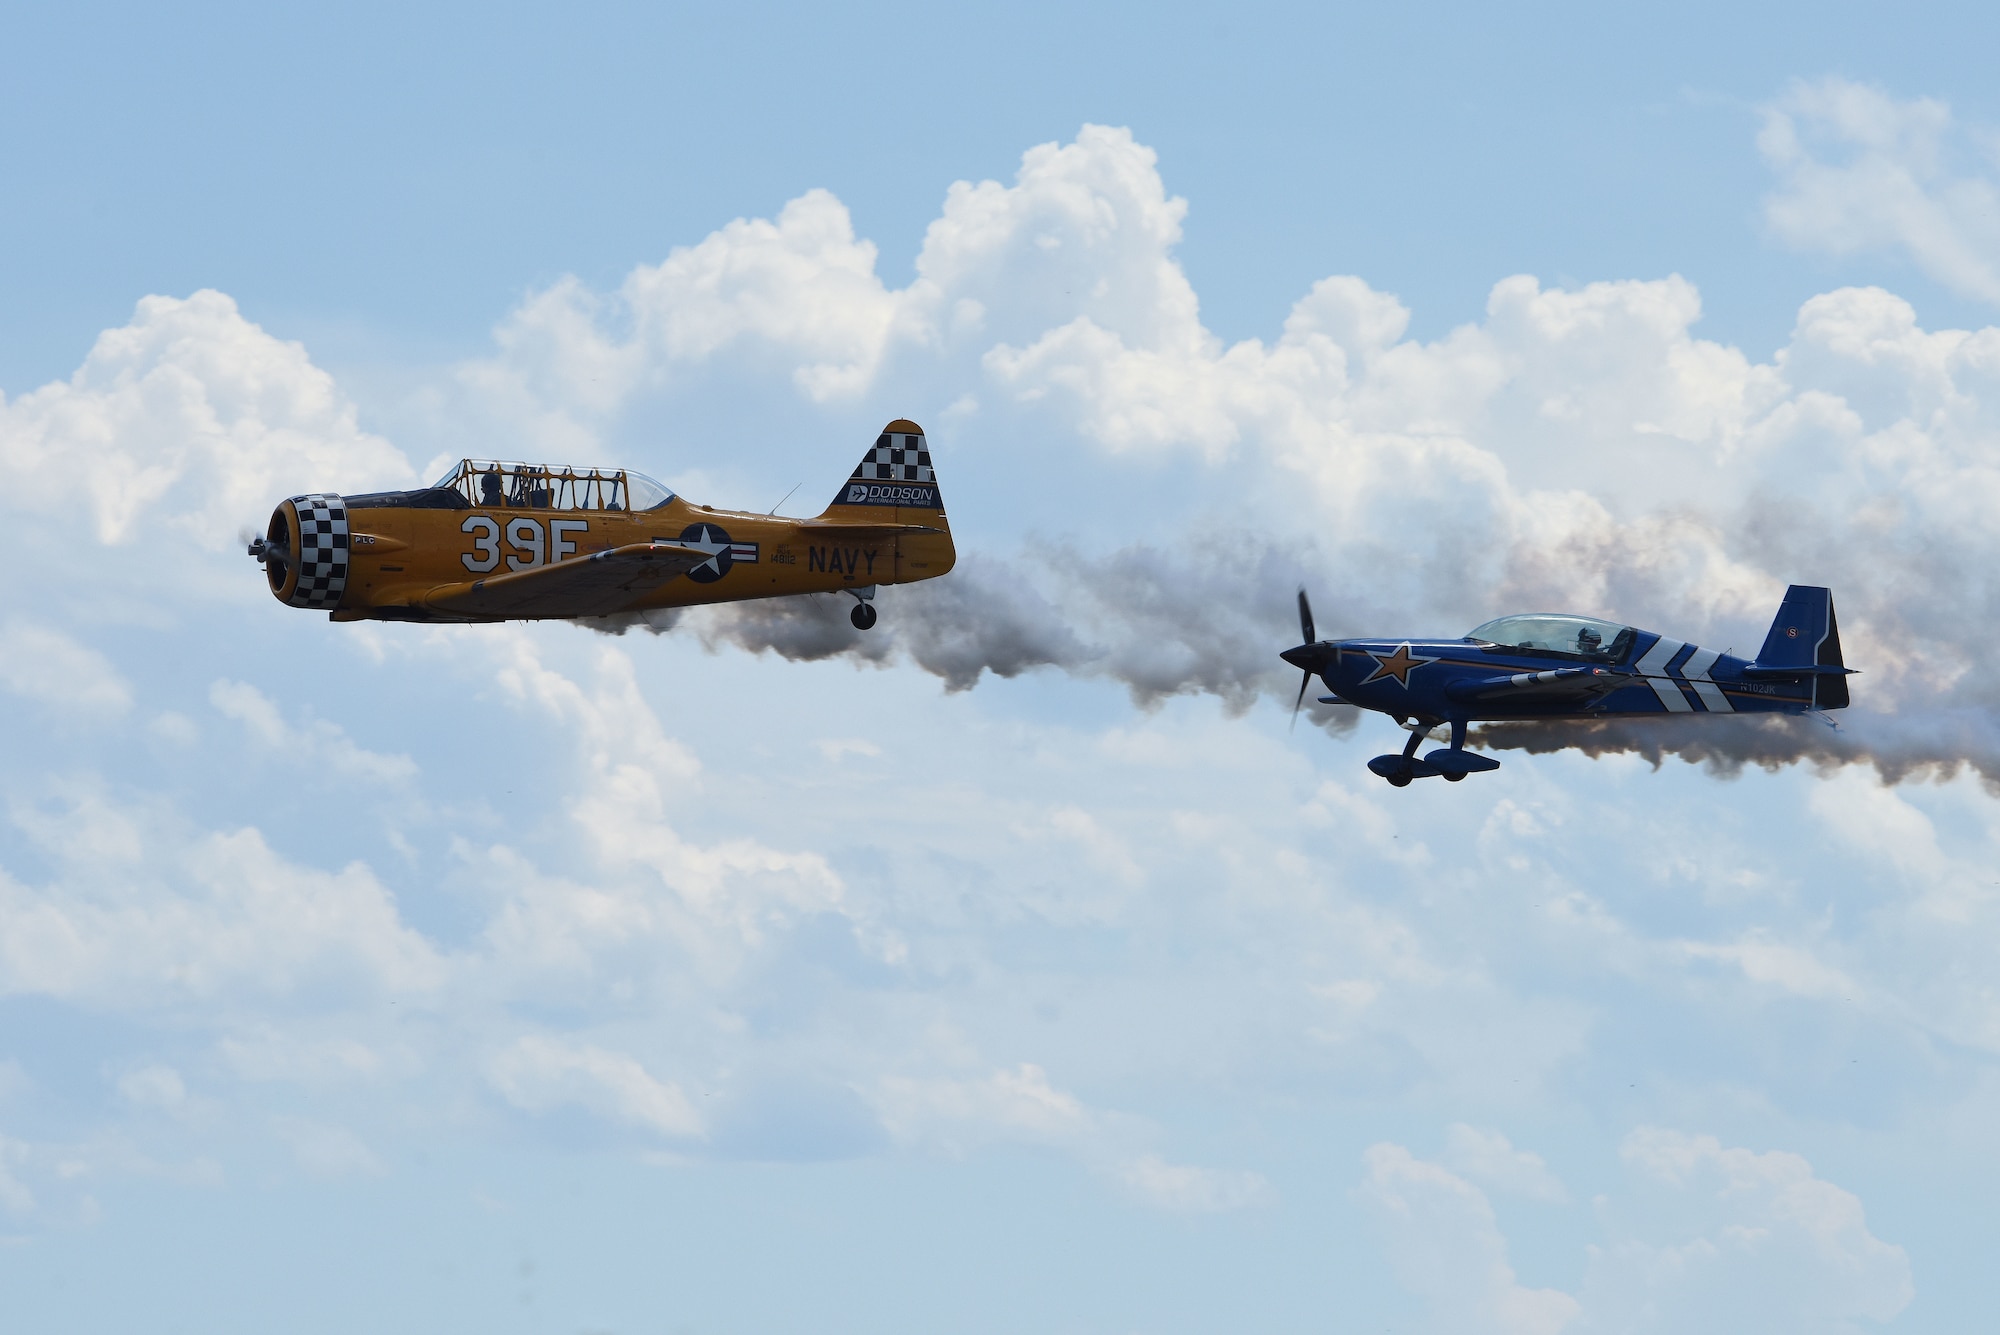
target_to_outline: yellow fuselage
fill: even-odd
[[[598,616],[692,605],[849,590],[865,601],[873,587],[936,578],[953,568],[955,554],[926,440],[915,422],[896,418],[878,435],[825,511],[815,519],[782,518],[692,504],[645,475],[625,470],[463,460],[436,484],[415,490],[352,495],[309,493],[288,498],[274,511],[266,535],[249,543],[276,597],[290,606],[328,611],[335,620],[487,621]],[[860,601],[850,617],[860,629],[873,625],[875,612]]]
[[[655,509],[640,512],[496,507],[437,509],[371,503],[371,498],[355,497],[348,506],[349,565],[345,590],[332,612],[335,621],[426,612],[432,599],[475,580],[572,560],[613,548],[655,542],[718,548],[717,558],[633,599],[624,612],[915,582],[946,574],[956,558],[942,512],[850,506],[839,521],[791,519],[692,505],[678,497]],[[438,608],[440,619],[506,619],[457,616]]]

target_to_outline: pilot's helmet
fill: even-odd
[[[496,505],[502,501],[503,487],[500,471],[496,468],[483,473],[481,479],[481,496],[485,504]]]
[[[1593,628],[1585,626],[1578,632],[1578,646],[1580,651],[1584,653],[1595,653],[1599,651],[1601,646],[1601,635]]]

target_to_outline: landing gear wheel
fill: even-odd
[[[1407,787],[1412,781],[1412,776],[1406,772],[1398,772],[1385,776],[1388,783],[1399,788]]]
[[[860,630],[868,630],[876,624],[878,614],[874,608],[865,602],[857,602],[850,614],[850,620],[854,627]]]
[[[1463,781],[1466,776],[1463,772],[1455,772],[1447,771],[1443,775],[1447,782],[1457,783]]]

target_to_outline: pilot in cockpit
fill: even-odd
[[[1602,656],[1602,642],[1600,634],[1593,627],[1585,626],[1578,631],[1578,650],[1581,655],[1592,657]]]
[[[481,477],[481,503],[487,506],[498,507],[503,504],[503,486],[500,472],[497,468],[486,471]]]

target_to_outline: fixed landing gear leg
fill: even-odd
[[[1466,720],[1454,718],[1451,722],[1451,731],[1450,750],[1457,752],[1463,752],[1467,729]],[[1449,782],[1462,782],[1465,776],[1464,771],[1446,771],[1443,776]]]
[[[875,593],[875,585],[869,585],[845,590],[856,598],[856,604],[849,615],[851,623],[857,630],[868,630],[876,624],[878,616],[871,602]]]
[[[1400,754],[1385,754],[1374,757],[1368,763],[1369,770],[1396,788],[1406,787],[1415,779],[1447,772],[1431,763],[1432,759],[1448,754],[1440,749],[1422,760],[1415,757],[1417,748],[1436,724],[1425,724],[1420,720],[1414,724],[1404,724],[1411,729],[1408,741]]]
[[[1399,788],[1408,786],[1414,777],[1412,765],[1416,749],[1426,735],[1424,731],[1413,730],[1403,752],[1403,765],[1400,770],[1394,771],[1385,776],[1390,784]]]
[[[1499,768],[1499,762],[1490,757],[1466,751],[1467,722],[1461,719],[1451,721],[1450,749],[1440,749],[1425,755],[1423,763],[1429,771],[1442,774],[1448,782],[1460,782],[1468,773],[1493,771]]]

